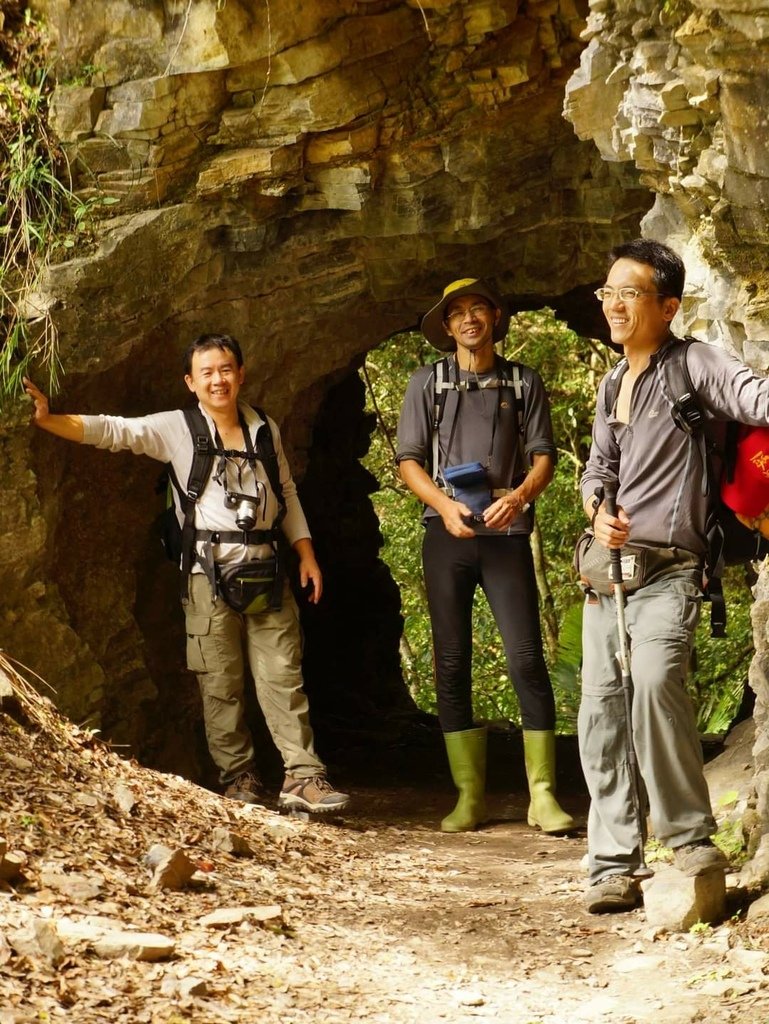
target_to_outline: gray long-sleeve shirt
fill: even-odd
[[[676,546],[702,555],[706,551],[705,524],[710,500],[703,492],[704,471],[701,448],[697,439],[677,428],[670,413],[676,396],[670,394],[660,357],[667,345],[650,358],[650,364],[634,382],[628,424],[618,421],[614,409],[607,415],[604,405],[608,374],[599,387],[590,455],[580,483],[583,501],[593,494],[597,486],[618,479],[618,502],[631,519],[630,541],[651,546]],[[725,421],[734,420],[750,425],[769,425],[769,379],[760,377],[738,359],[712,345],[701,343],[689,346],[686,362],[699,404],[709,422],[708,433],[718,441],[722,440]]]
[[[490,488],[511,488],[528,471],[530,458],[535,453],[546,454],[556,461],[557,451],[554,443],[549,403],[541,377],[533,368],[521,365],[521,377],[523,392],[523,458],[518,440],[512,431],[504,429],[502,424],[509,421],[499,408],[504,390],[480,388],[474,391],[448,391],[439,429],[439,445],[441,468],[477,461],[488,467]],[[418,369],[410,379],[399,419],[396,461],[413,460],[430,471],[432,459],[435,367],[430,365]],[[503,534],[530,533],[531,517],[520,515]],[[461,370],[459,380],[477,379],[481,384],[498,376],[497,369],[477,375]],[[432,508],[426,508],[425,518],[438,515]],[[476,527],[476,532],[499,534],[482,527]]]
[[[186,487],[193,459],[194,444],[182,410],[172,410],[143,417],[129,418],[102,415],[81,417],[84,429],[84,442],[109,451],[129,450],[171,464],[181,487]],[[270,529],[277,513],[277,502],[262,464],[258,462],[241,466],[239,480],[237,464],[228,462],[225,479],[229,490],[256,496],[258,480],[266,500],[259,503],[259,516],[254,529]],[[286,510],[281,527],[290,544],[311,536],[282,446],[278,426],[268,417],[267,422],[273,436]],[[215,467],[195,507],[195,529],[218,531],[236,531],[235,510],[224,505],[224,487],[214,480]],[[247,558],[264,557],[268,552],[264,545],[228,544],[215,545],[215,560],[223,564],[240,562]],[[239,406],[252,440],[263,421],[253,408],[241,402]],[[216,426],[210,416],[200,406],[213,438]],[[178,517],[181,526],[183,518],[174,489]],[[197,564],[192,571],[202,571]]]

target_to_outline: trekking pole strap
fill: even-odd
[[[617,517],[617,487],[615,481],[610,481],[605,484],[604,489],[604,499],[607,513],[613,517]],[[612,548],[610,552],[611,575],[613,584],[621,588],[623,581],[622,575],[621,554],[620,549]]]

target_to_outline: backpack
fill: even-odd
[[[183,409],[186,424],[193,439],[193,459],[186,487],[182,488],[170,463],[165,466],[156,490],[166,490],[166,508],[160,517],[160,538],[168,559],[181,566],[182,578],[182,596],[186,596],[188,577],[193,565],[195,542],[202,537],[210,541],[214,535],[209,531],[196,530],[194,526],[195,505],[207,484],[217,456],[244,455],[216,447],[205,418],[199,406]],[[271,488],[278,502],[278,515],[270,530],[252,530],[246,534],[250,543],[274,543],[279,525],[286,511],[272,431],[262,408],[253,407],[263,422],[256,434],[256,447],[253,451],[249,432],[244,421],[240,422],[249,450],[247,454],[260,461],[264,467]],[[216,541],[242,541],[243,533],[239,531],[225,532],[217,531]],[[172,487],[176,492],[185,522],[180,526],[177,518]]]
[[[723,448],[708,434],[707,423],[687,366],[687,353],[691,345],[704,343],[688,336],[671,344],[660,360],[669,394],[674,398],[671,413],[675,425],[697,441],[703,468],[703,493],[712,497],[711,507],[706,524],[707,548],[704,567],[704,598],[711,602],[711,636],[724,638],[726,629],[726,611],[721,578],[725,566],[742,564],[764,558],[769,552],[769,540],[740,522],[733,511],[725,505],[720,496],[720,476],[715,466],[720,461],[725,479],[731,480],[734,472],[739,422],[727,421]],[[622,377],[627,368],[627,360],[622,358],[608,375],[605,393],[605,409],[607,416],[614,406]]]
[[[448,391],[454,390],[458,392],[480,390],[478,383],[472,380],[461,381],[452,379],[452,366],[456,367],[456,362],[453,356],[448,356],[436,361],[433,365],[434,399],[433,406],[431,477],[437,484],[440,471],[439,429],[443,418]],[[509,389],[512,393],[513,401],[509,404],[512,411],[514,429],[523,459],[524,453],[523,433],[525,428],[524,421],[524,403],[521,364],[497,356],[495,363],[500,377],[486,384],[487,389]],[[449,446],[453,437],[453,423]]]

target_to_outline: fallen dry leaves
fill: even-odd
[[[283,818],[261,807],[242,807],[175,776],[161,775],[120,757],[33,698],[0,718],[0,958],[0,1024],[184,1024],[302,1024],[356,1022],[421,1024],[492,1019],[501,1024],[576,1024],[601,1020],[687,1022],[706,1016],[711,1021],[753,1022],[768,999],[766,953],[740,941],[737,929],[728,924],[704,936],[647,935],[641,912],[615,919],[592,919],[580,910],[582,840],[537,836],[518,817],[477,835],[444,836],[434,830],[432,809],[422,809],[427,820],[402,828],[394,811],[326,824]],[[368,806],[391,807],[422,800],[420,792],[379,793]]]

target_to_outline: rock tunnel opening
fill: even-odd
[[[56,586],[41,587],[37,603],[68,624],[53,636],[49,627],[36,633],[32,618],[19,631],[18,655],[39,667],[56,666],[56,702],[76,721],[97,729],[117,748],[151,766],[213,785],[216,777],[207,752],[195,678],[184,669],[184,622],[179,603],[177,570],[164,560],[154,525],[162,500],[155,492],[160,464],[125,453],[108,455],[85,446],[69,446],[49,437],[35,436],[33,448],[41,505],[52,534],[50,575]],[[282,424],[324,575],[325,595],[320,607],[310,608],[298,594],[305,640],[305,676],[320,753],[332,764],[339,752],[401,740],[405,730],[430,726],[404,680],[400,653],[402,626],[400,593],[382,554],[382,535],[371,497],[381,484],[364,464],[376,418],[366,406],[366,389],[357,356],[349,366],[296,393]],[[176,380],[180,370],[166,349],[158,365],[156,348],[148,342],[145,357],[109,368],[96,379],[76,374],[67,379],[63,401],[68,408],[134,415],[184,403],[184,385],[155,390],[148,380],[146,359],[152,358],[154,379]],[[546,304],[587,331],[590,284],[563,297],[511,297],[513,309],[530,309]],[[279,772],[278,760],[256,702],[247,685],[249,722],[257,737],[266,775]]]

